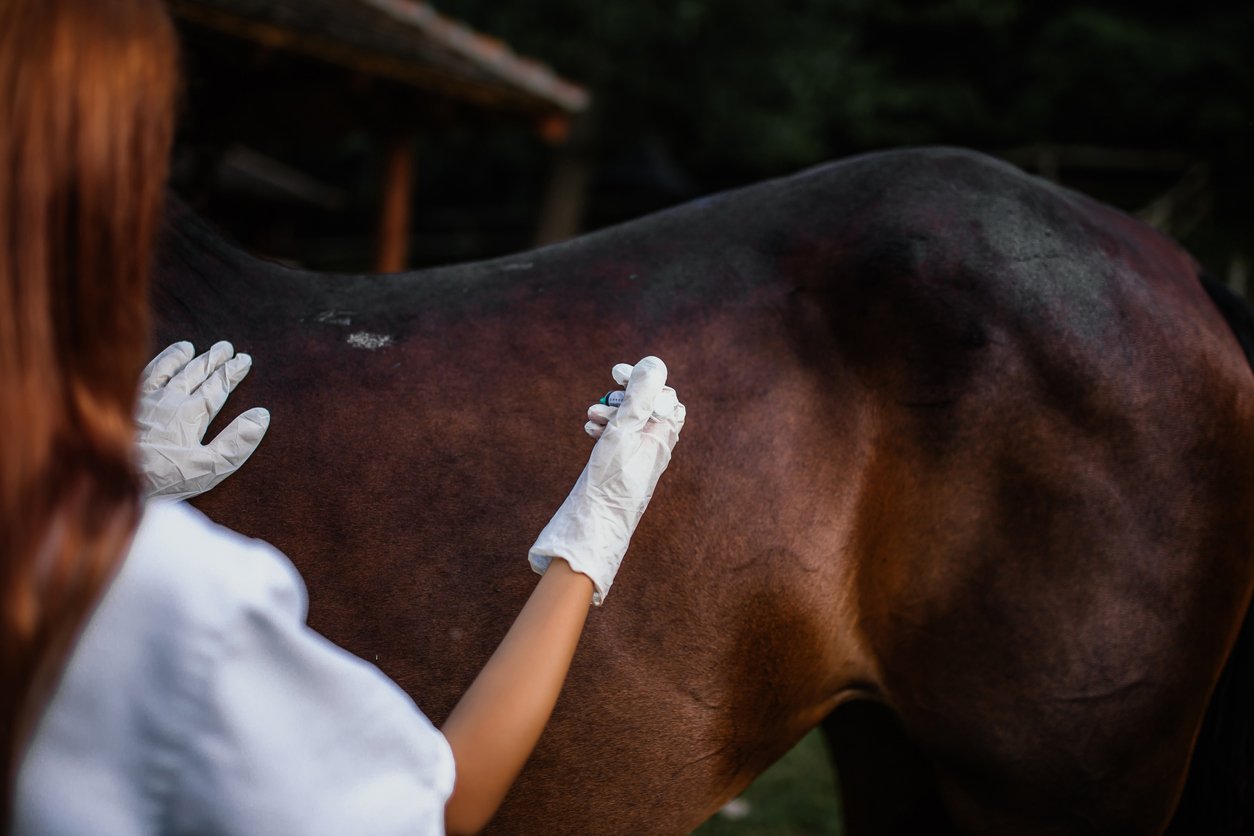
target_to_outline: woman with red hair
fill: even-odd
[[[176,35],[159,0],[6,0],[0,6],[0,480],[0,597],[0,750],[6,755],[0,825],[18,833],[413,833],[478,830],[488,821],[529,755],[554,705],[591,602],[601,603],[682,428],[684,408],[662,409],[666,369],[655,357],[614,370],[626,393],[621,408],[592,406],[586,430],[598,440],[581,477],[528,556],[542,579],[497,651],[439,731],[379,670],[333,645],[305,626],[305,591],[292,565],[273,548],[218,527],[177,499],[207,490],[248,457],[269,422],[264,410],[249,410],[208,446],[199,444],[205,428],[252,361],[223,342],[196,358],[187,343],[169,347],[141,373],[147,342],[147,283],[151,249],[161,213],[177,83]]]

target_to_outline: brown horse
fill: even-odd
[[[183,212],[165,242],[156,296],[159,341],[229,339],[257,360],[233,407],[269,406],[274,422],[257,454],[242,471],[198,504],[219,522],[274,543],[292,558],[310,586],[312,626],[387,672],[439,723],[494,648],[534,583],[525,551],[577,476],[590,447],[581,430],[586,405],[610,387],[609,366],[655,352],[689,408],[688,426],[605,607],[593,614],[552,724],[493,827],[500,833],[682,833],[696,826],[819,723],[826,726],[839,765],[850,832],[1157,833],[1169,824],[1185,784],[1195,741],[1254,591],[1254,377],[1233,333],[1199,281],[1199,266],[1173,242],[1116,211],[972,152],[935,148],[862,156],[705,200],[519,257],[397,275],[316,275],[258,261],[228,246]],[[1212,710],[1206,757],[1235,756],[1248,769],[1249,647],[1224,686],[1242,712]],[[1249,774],[1224,768],[1200,785],[1196,808],[1217,809],[1213,796]],[[1239,785],[1228,825],[1249,813]]]

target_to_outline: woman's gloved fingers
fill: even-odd
[[[234,348],[230,342],[222,341],[215,344],[206,352],[193,358],[186,366],[171,379],[170,384],[183,394],[189,394],[206,381],[213,373],[233,356]]]
[[[608,422],[618,412],[618,407],[612,407],[604,404],[596,403],[590,406],[587,413],[588,420],[584,428],[585,432],[594,439],[600,439]]]
[[[665,385],[654,404],[653,415],[658,418],[668,417],[678,400],[673,388]],[[619,385],[625,386],[629,380],[634,368],[631,364],[621,363],[615,365],[612,370],[612,376]]]
[[[664,386],[655,401],[652,413],[653,417],[660,419],[664,419],[670,416],[678,404],[677,394],[674,389],[668,386]]]
[[[613,378],[618,385],[625,386],[629,380],[633,370],[632,364],[618,363],[612,369],[612,374]]]
[[[655,402],[665,385],[667,373],[666,365],[658,357],[648,356],[633,366],[630,378],[627,383],[623,402],[618,409],[617,413],[611,420],[619,429],[630,430],[638,430],[644,427],[653,412]]]
[[[587,415],[589,422],[594,422],[604,426],[616,413],[618,408],[599,403],[595,403],[588,408]]]
[[[137,427],[136,447],[146,499],[156,496],[182,500],[207,491],[238,469],[257,447],[268,428],[271,417],[266,409],[254,408],[237,417],[209,446],[201,443],[209,425],[224,406],[226,399],[250,371],[253,359],[247,354],[235,355],[232,344],[224,341],[214,344],[208,351],[196,357],[190,342],[177,343],[161,353],[146,368],[135,418]]]
[[[250,354],[244,353],[239,353],[229,361],[226,365],[228,381],[229,386],[228,391],[233,391],[236,387],[247,375],[252,365],[252,358]]]
[[[238,354],[217,369],[193,395],[200,401],[201,409],[196,419],[199,421],[198,438],[202,438],[210,423],[222,408],[230,394],[249,372],[253,360],[249,354]]]
[[[150,361],[141,373],[140,394],[148,394],[154,392],[167,384],[172,377],[185,367],[194,354],[194,347],[190,342],[182,341],[170,345]]]
[[[224,477],[240,467],[252,454],[260,443],[270,425],[270,413],[265,408],[257,407],[245,411],[233,421],[206,446],[229,465],[230,469],[220,475]]]
[[[681,403],[677,402],[670,415],[665,418],[654,417],[644,429],[644,433],[654,438],[668,449],[673,448],[682,430],[686,415],[686,407]]]

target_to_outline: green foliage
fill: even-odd
[[[1254,40],[1254,3],[1177,3],[1159,10],[1141,3],[1063,1],[1046,4],[1015,0],[794,0],[772,6],[746,0],[677,0],[665,4],[629,0],[541,0],[505,5],[479,0],[441,0],[440,10],[505,39],[522,53],[541,57],[564,74],[590,86],[597,99],[598,144],[609,150],[659,137],[687,169],[704,178],[754,179],[871,147],[940,142],[995,147],[1045,141],[1164,147],[1201,151],[1244,173],[1245,150],[1254,142],[1254,88],[1248,55]]]
[[[798,745],[756,780],[741,798],[747,803],[747,811],[743,818],[732,819],[718,814],[693,833],[697,836],[826,836],[837,836],[842,832],[836,785],[821,733],[816,730],[807,735]]]

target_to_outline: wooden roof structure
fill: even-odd
[[[366,75],[383,78],[476,108],[537,120],[570,118],[587,109],[591,98],[585,88],[561,78],[545,64],[516,55],[506,44],[439,14],[430,4],[416,0],[168,0],[172,12],[180,21],[271,48],[298,53]]]

